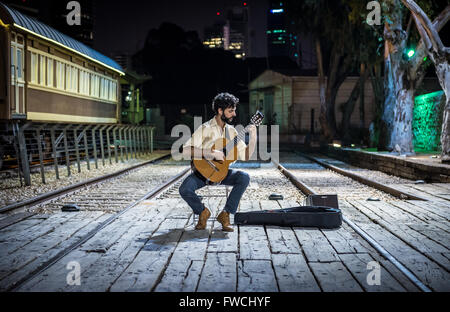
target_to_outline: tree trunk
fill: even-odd
[[[357,101],[361,94],[362,86],[364,86],[366,80],[369,74],[368,69],[362,72],[360,77],[356,83],[347,102],[344,105],[341,126],[341,132],[343,140],[345,144],[350,143],[351,139],[352,139],[349,132],[351,121],[350,123],[352,113],[353,113],[355,105]]]
[[[361,78],[360,78],[355,85],[348,100],[347,101],[344,105],[341,125],[341,129],[342,139],[345,145],[346,145],[351,142],[351,137],[349,132],[351,116],[354,110],[355,104],[360,94],[360,90]]]
[[[373,64],[373,72],[371,67],[367,70],[370,72],[372,89],[374,94],[375,108],[375,115],[372,121],[372,129],[370,147],[378,147],[380,129],[381,125],[381,118],[383,110],[384,100],[384,80],[382,74],[381,64]]]
[[[442,149],[441,160],[443,162],[450,162],[450,106],[449,102],[450,90],[450,77],[448,61],[450,57],[450,49],[445,47],[439,35],[439,32],[450,18],[450,6],[447,6],[432,23],[423,10],[412,0],[402,0],[403,4],[409,9],[414,19],[422,41],[419,44],[423,50],[425,50],[435,65],[437,77],[446,97],[445,105],[443,110],[443,114],[441,138],[441,145]]]
[[[326,120],[328,127],[328,133],[326,137],[329,141],[335,138],[337,131],[336,119],[335,114],[335,103],[338,91],[340,87],[345,80],[347,76],[350,65],[351,65],[352,59],[350,55],[344,55],[343,51],[345,46],[341,42],[339,46],[334,46],[331,53],[328,78],[326,86],[325,100],[326,104]]]
[[[384,108],[381,123],[379,142],[379,150],[395,151],[401,154],[409,154],[414,152],[412,142],[413,138],[412,127],[414,100],[414,84],[409,81],[407,75],[406,66],[403,62],[402,55],[406,46],[406,33],[402,28],[402,18],[401,5],[398,0],[385,1],[388,6],[387,18],[392,24],[385,23],[385,29],[384,33],[385,39],[385,97]]]
[[[326,91],[326,84],[323,63],[323,59],[321,46],[320,39],[316,37],[315,41],[315,45],[317,58],[318,70],[319,95],[320,101],[320,105],[319,120],[323,133],[326,138],[330,137],[331,131],[327,121],[327,114]]]
[[[360,129],[364,131],[365,125],[365,103],[364,99],[365,95],[365,83],[367,76],[366,72],[367,72],[364,62],[361,65],[360,75],[360,79],[361,81],[359,86],[360,88],[359,97],[360,95],[360,101],[359,105],[360,109]]]
[[[436,73],[440,84],[445,93],[446,99],[443,111],[442,125],[441,138],[441,148],[442,146],[441,161],[444,162],[450,162],[450,100],[450,70],[449,65],[447,59],[441,63],[436,64]]]

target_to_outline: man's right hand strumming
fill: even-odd
[[[212,153],[213,159],[220,161],[224,161],[225,157],[224,153],[221,151],[217,150],[213,150],[211,151]]]

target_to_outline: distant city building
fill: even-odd
[[[229,37],[225,38],[225,42],[226,50],[229,50],[235,54],[236,58],[244,58],[249,55],[249,43],[248,20],[248,5],[246,2],[233,0],[229,0],[227,6],[227,22],[225,26],[225,33],[229,33]]]
[[[244,59],[248,55],[250,50],[248,24],[248,3],[234,0],[229,0],[226,5],[225,14],[226,21],[222,21],[218,22],[212,26],[205,29],[203,45],[209,48],[222,48],[231,52],[235,55],[236,58]],[[219,11],[218,16],[221,16]]]
[[[67,5],[70,1],[52,0],[43,1],[35,0],[5,0],[4,3],[17,10],[29,16],[37,18],[44,23],[77,40],[91,47],[93,46],[94,36],[95,4],[95,0],[76,0],[80,3],[81,15],[80,19],[81,25],[69,25],[67,22],[67,15],[72,11],[67,9]]]
[[[203,45],[206,47],[211,48],[224,48],[225,37],[224,34],[224,23],[218,22],[213,25],[213,26],[205,28]]]
[[[281,1],[270,0],[269,5],[269,10],[267,14],[267,34],[268,56],[288,56],[298,64],[300,63],[300,58],[297,35],[290,32],[288,28],[285,8],[283,2]]]

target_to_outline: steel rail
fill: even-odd
[[[122,215],[130,210],[141,202],[155,197],[166,190],[184,176],[190,172],[191,168],[186,168],[185,170],[173,177],[168,181],[154,188],[139,199],[125,208],[121,211],[107,219],[77,241],[57,254],[26,276],[10,286],[6,291],[17,291],[21,286],[30,281],[45,271],[56,263],[65,256],[83,244]]]
[[[58,198],[60,196],[69,194],[87,186],[94,185],[103,182],[112,178],[120,176],[128,172],[139,168],[162,160],[170,157],[170,154],[169,154],[158,157],[155,159],[138,164],[109,174],[94,178],[71,185],[52,191],[48,192],[32,198],[19,202],[5,206],[0,209],[0,213],[4,213],[13,210],[26,207],[28,208],[47,201]]]
[[[368,234],[354,223],[342,214],[342,220],[346,223],[384,257],[388,260],[395,266],[415,285],[424,292],[431,292],[431,289],[425,285],[407,268],[402,264],[393,256],[385,249],[374,239]],[[275,161],[272,161],[282,173],[303,193],[307,195],[318,195],[315,191],[300,181],[291,173],[282,166],[282,165]]]
[[[322,161],[311,156],[302,153],[296,152],[301,156],[312,161],[317,163],[322,166],[328,169],[355,180],[361,183],[374,188],[380,190],[400,199],[405,200],[415,200],[428,201],[425,199],[396,189],[361,176],[347,170],[342,169],[328,163]]]

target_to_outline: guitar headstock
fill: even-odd
[[[264,116],[259,110],[251,117],[250,122],[250,124],[252,124],[258,127],[262,122],[264,118]]]

